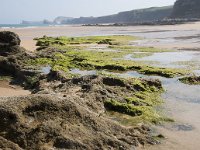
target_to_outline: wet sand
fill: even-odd
[[[22,88],[18,86],[9,84],[9,82],[7,81],[0,81],[0,97],[5,97],[18,96],[27,95],[31,94],[31,92],[27,90],[25,90]]]
[[[154,46],[163,48],[176,49],[194,49],[194,48],[199,50],[200,46],[200,42],[199,36],[200,32],[199,25],[200,27],[200,22],[195,22],[197,23],[191,23],[179,25],[174,25],[152,26],[140,26],[118,27],[96,27],[74,26],[61,26],[43,27],[27,28],[5,29],[0,29],[0,31],[5,30],[9,30],[15,32],[19,34],[21,39],[22,39],[22,44],[26,49],[31,50],[33,51],[36,47],[35,46],[35,42],[32,40],[36,37],[42,37],[43,35],[52,36],[78,36],[101,35],[109,35],[118,34],[133,35],[142,37],[146,39],[134,44],[141,46],[140,45]],[[179,38],[176,37],[181,37],[184,36],[188,36],[188,40]],[[191,37],[195,37],[193,38],[191,40]]]

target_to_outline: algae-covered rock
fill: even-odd
[[[8,31],[3,31],[1,32],[0,33],[0,46],[13,46],[20,45],[21,41],[18,35],[12,32]]]
[[[157,142],[149,133],[150,129],[142,125],[144,121],[155,122],[162,119],[153,107],[162,102],[158,98],[163,90],[160,80],[150,80],[137,78],[123,79],[118,77],[102,75],[89,75],[80,77],[76,76],[69,76],[69,72],[63,70],[63,68],[68,69],[71,67],[82,65],[80,63],[88,59],[85,55],[79,55],[72,47],[66,50],[54,48],[48,52],[44,49],[38,52],[39,55],[31,55],[18,45],[12,44],[4,44],[4,46],[0,47],[0,69],[11,76],[15,76],[17,80],[23,83],[22,85],[32,90],[33,94],[28,96],[22,97],[0,98],[0,140],[5,141],[0,143],[0,148],[21,149],[75,149],[121,149],[119,150],[135,149],[136,146],[148,144],[157,144]],[[140,121],[130,127],[122,126],[120,122],[112,120],[107,113],[111,111],[119,112],[123,115],[128,115],[133,119]],[[48,74],[42,74],[41,71],[42,65],[46,65],[50,66],[51,70]],[[120,65],[121,69],[116,65],[115,69],[119,70],[123,70],[124,66]],[[109,64],[105,65],[106,69],[113,67]],[[38,61],[42,64],[35,69]],[[100,63],[95,65],[104,68]],[[86,42],[81,37],[77,39]]]
[[[99,116],[83,106],[78,105],[72,98],[58,98],[58,96],[42,95],[32,95],[32,96],[8,98],[0,98],[0,138],[5,139],[5,143],[0,142],[0,147],[10,148],[6,146],[9,144],[11,148],[16,146],[16,149],[25,149],[29,150],[36,149],[119,149],[123,150],[132,149],[141,144],[152,144],[157,142],[154,139],[147,135],[149,129],[143,126],[126,128],[119,125],[113,121],[104,117]]]
[[[184,77],[179,79],[179,81],[181,81],[183,83],[191,85],[200,85],[200,76],[191,76],[189,77]]]

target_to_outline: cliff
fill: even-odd
[[[185,18],[189,19],[194,18],[200,18],[200,0],[177,0],[175,3],[171,17],[172,18]]]
[[[121,12],[117,14],[107,16],[97,17],[83,17],[70,20],[69,20],[64,23],[69,24],[91,24],[116,23],[130,23],[147,22],[152,21],[161,20],[169,16],[170,16],[173,7],[171,6],[168,6],[164,7],[153,7],[145,9],[132,10],[132,11]]]

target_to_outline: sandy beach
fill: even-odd
[[[27,49],[32,51],[36,49],[35,42],[33,39],[36,37],[41,37],[44,35],[56,37],[57,36],[78,36],[111,35],[117,35],[117,34],[138,36],[147,39],[151,39],[151,41],[147,41],[146,45],[148,46],[152,46],[156,47],[174,49],[195,49],[193,48],[199,49],[200,45],[200,43],[195,41],[192,41],[192,45],[191,46],[191,41],[186,42],[187,36],[190,41],[192,37],[196,35],[196,39],[200,33],[199,26],[200,26],[200,22],[194,22],[196,23],[191,23],[178,25],[146,26],[139,26],[117,27],[101,27],[93,26],[95,27],[77,26],[68,26],[70,25],[62,26],[39,27],[25,28],[0,29],[0,31],[7,30],[12,31],[18,34],[19,34],[20,37],[22,41],[21,45]],[[180,41],[180,42],[175,41],[177,40],[171,41],[167,41],[168,36],[169,37],[178,38],[181,36],[185,37],[184,42]],[[159,38],[163,36],[163,38],[161,39]],[[158,41],[163,40],[163,42]]]

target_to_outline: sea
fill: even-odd
[[[30,28],[43,27],[54,26],[58,26],[60,25],[46,24],[0,24],[0,29],[4,29],[17,28]]]

